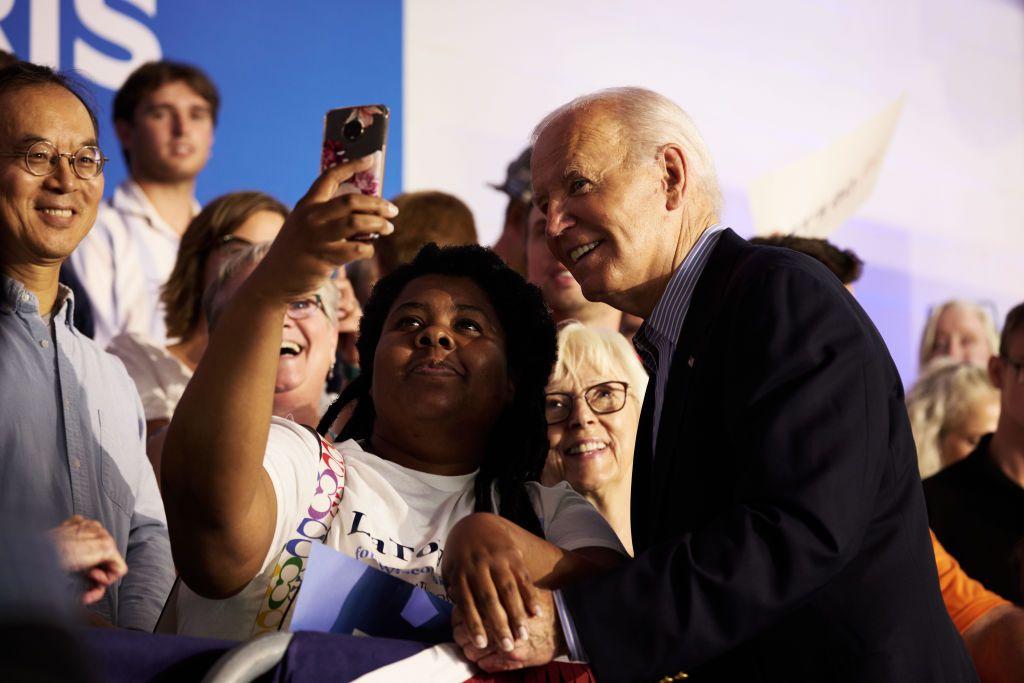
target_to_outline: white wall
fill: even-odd
[[[696,118],[715,157],[726,200],[724,219],[742,234],[751,234],[746,188],[754,178],[818,148],[850,131],[904,92],[908,99],[876,189],[856,218],[837,232],[834,241],[855,249],[876,269],[907,280],[905,291],[892,295],[909,297],[900,319],[887,319],[877,286],[865,304],[887,339],[906,379],[914,370],[910,352],[927,305],[958,294],[992,301],[999,316],[1024,295],[1024,6],[1011,0],[860,0],[848,3],[778,0],[774,2],[558,1],[475,2],[467,0],[407,0],[405,16],[405,189],[441,188],[462,197],[475,212],[484,243],[495,240],[504,208],[503,196],[485,185],[503,180],[505,167],[526,145],[532,127],[548,110],[581,93],[608,86],[633,84],[651,87],[675,99]]]

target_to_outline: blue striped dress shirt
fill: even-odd
[[[671,278],[664,292],[651,314],[640,327],[634,337],[634,344],[649,375],[654,379],[655,405],[653,420],[652,451],[656,446],[662,408],[673,356],[696,285],[719,238],[726,225],[715,224],[704,231]]]

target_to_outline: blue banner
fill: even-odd
[[[204,69],[216,83],[223,98],[211,161],[199,178],[197,192],[202,203],[226,192],[243,189],[261,189],[292,205],[302,195],[318,172],[324,112],[340,106],[383,103],[391,108],[390,135],[383,192],[389,198],[402,190],[402,63],[403,9],[401,0],[377,0],[360,3],[336,0],[218,2],[203,0],[0,0],[0,47],[31,61],[77,72],[94,94],[101,123],[100,142],[110,161],[106,175],[106,194],[125,178],[126,172],[110,117],[113,94],[132,70],[146,61],[164,58],[192,63]]]

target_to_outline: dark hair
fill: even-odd
[[[381,274],[386,275],[402,264],[410,262],[424,245],[432,242],[441,246],[474,244],[478,242],[474,218],[468,206],[455,196],[439,191],[424,191],[402,194],[392,200],[399,209],[399,215],[393,219],[395,232],[379,239],[375,247],[376,256]]]
[[[78,99],[86,110],[89,116],[97,138],[99,134],[99,129],[94,107],[91,103],[92,97],[88,90],[69,75],[57,72],[50,68],[23,61],[16,61],[0,69],[0,95],[23,88],[46,86],[50,85],[60,87],[68,91]]]
[[[0,49],[0,69],[5,68],[9,66],[18,62],[19,60],[17,56],[11,53],[4,50]]]
[[[139,104],[146,96],[166,84],[174,82],[182,82],[188,86],[210,105],[213,124],[217,124],[220,102],[219,93],[215,85],[205,72],[195,66],[184,63],[164,60],[145,63],[131,73],[116,93],[113,102],[113,119],[115,123],[119,121],[132,122]],[[130,162],[128,151],[122,150],[126,163]]]
[[[756,237],[749,239],[749,243],[788,248],[811,256],[829,268],[840,280],[845,286],[857,281],[861,277],[863,269],[863,262],[851,249],[842,250],[824,239],[803,237],[792,235],[773,235],[765,237]]]
[[[1004,325],[1002,329],[1000,337],[999,354],[1005,358],[1009,352],[1009,343],[1011,335],[1020,330],[1024,330],[1024,301],[1010,310],[1006,317]]]
[[[544,415],[544,391],[556,357],[556,336],[554,324],[539,289],[528,283],[489,249],[475,245],[442,248],[432,243],[422,248],[412,262],[401,266],[377,282],[363,312],[357,344],[362,365],[361,373],[343,392],[322,418],[318,430],[324,434],[347,404],[357,401],[352,415],[339,436],[339,441],[371,437],[376,412],[371,397],[374,355],[388,314],[403,290],[413,280],[432,274],[468,278],[478,285],[488,297],[505,332],[508,367],[515,389],[513,401],[499,417],[491,433],[475,484],[475,511],[492,512],[491,495],[492,483],[496,484],[499,500],[499,514],[538,536],[544,535],[523,484],[538,479],[547,455],[547,427]]]
[[[194,332],[201,319],[206,266],[212,253],[222,244],[221,239],[234,233],[253,215],[262,211],[276,213],[286,218],[289,210],[277,199],[256,190],[223,194],[205,206],[201,212],[192,219],[181,238],[174,267],[161,291],[160,298],[165,310],[165,320],[168,338],[185,338]]]

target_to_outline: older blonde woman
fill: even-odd
[[[984,368],[998,347],[998,334],[990,312],[978,304],[962,300],[949,300],[934,308],[930,313],[923,332],[919,354],[919,364],[922,371],[936,358],[949,358]]]
[[[558,358],[547,387],[545,406],[550,450],[541,481],[548,486],[564,480],[590,501],[608,521],[628,551],[632,554],[630,523],[630,497],[633,456],[640,413],[648,377],[630,344],[618,333],[571,322],[561,327],[558,336]]]
[[[933,361],[908,394],[907,407],[917,448],[919,467],[922,478],[926,478],[968,455],[975,447],[982,436],[995,430],[999,414],[999,393],[990,383],[986,370],[954,359],[942,358]]]

